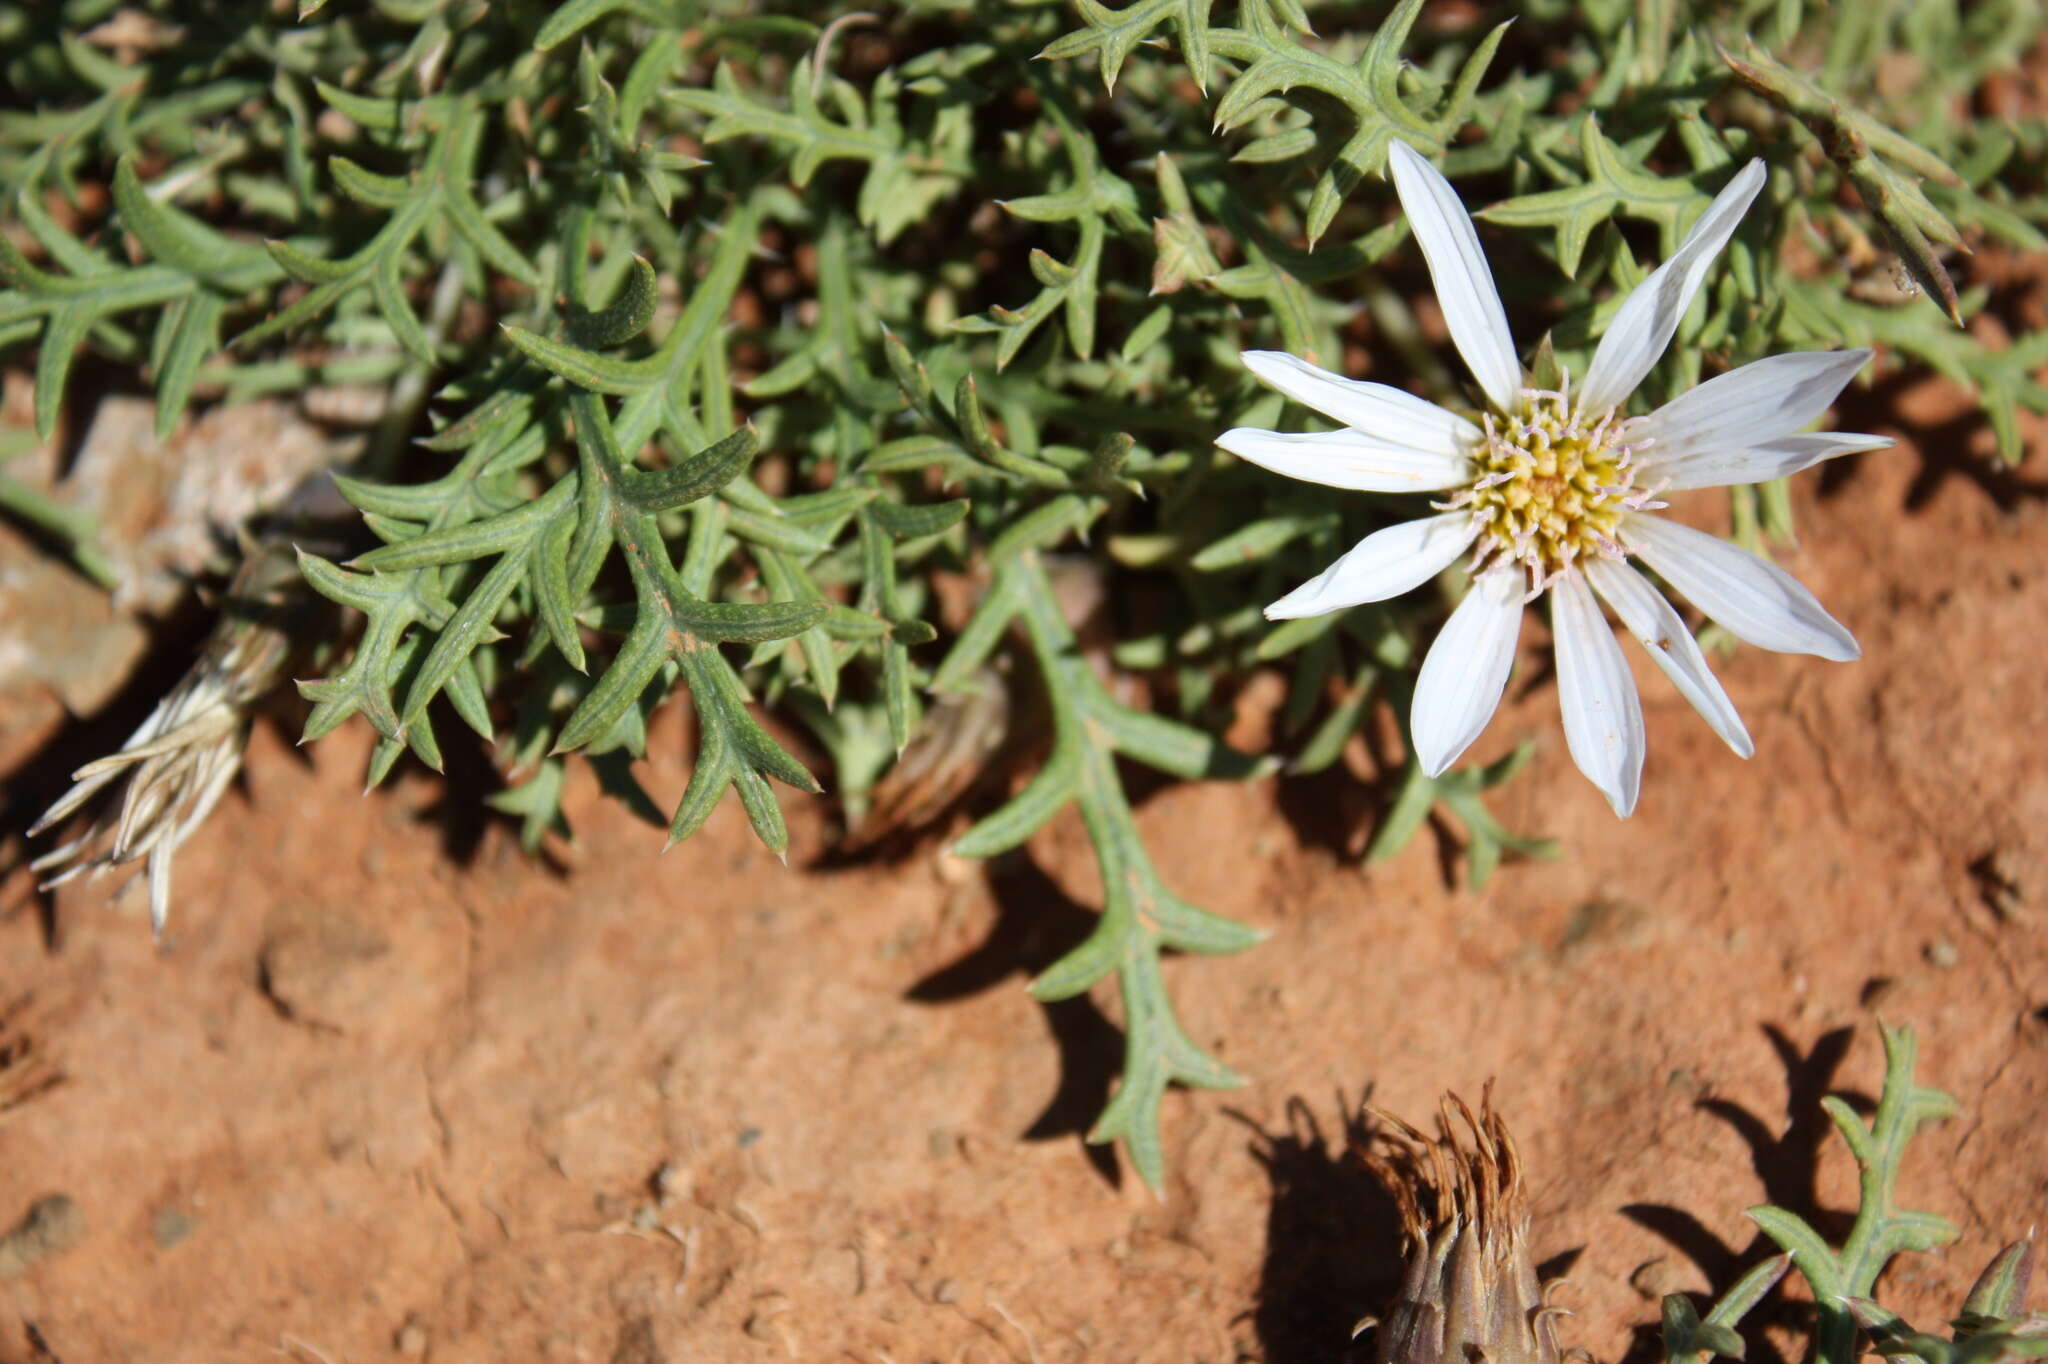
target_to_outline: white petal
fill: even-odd
[[[1626,298],[1600,342],[1579,395],[1579,410],[1593,414],[1621,403],[1633,392],[1663,353],[1712,262],[1729,239],[1747,208],[1766,182],[1763,160],[1755,158],[1736,175],[1711,204],[1671,258],[1645,279]]]
[[[1425,257],[1452,339],[1487,398],[1501,412],[1510,411],[1523,382],[1523,372],[1491,273],[1482,253],[1474,224],[1453,189],[1435,167],[1397,138],[1389,143],[1389,165],[1403,208]]]
[[[1351,428],[1383,441],[1448,456],[1460,455],[1483,441],[1483,432],[1474,423],[1421,398],[1390,386],[1344,378],[1281,351],[1247,351],[1241,355],[1244,364],[1259,378],[1284,395]]]
[[[1750,484],[1786,477],[1833,457],[1891,447],[1895,442],[1889,437],[1848,433],[1822,432],[1782,437],[1774,441],[1742,449],[1704,451],[1654,466],[1654,479],[1646,473],[1640,476],[1654,487],[1672,491]]]
[[[1397,524],[1369,535],[1317,577],[1265,608],[1267,619],[1287,619],[1314,616],[1372,601],[1378,601],[1409,591],[1448,567],[1476,537],[1480,525],[1467,510]]]
[[[1621,529],[1623,541],[1699,609],[1746,643],[1780,652],[1811,654],[1838,662],[1860,658],[1860,650],[1850,633],[1826,613],[1816,599],[1783,569],[1715,536],[1649,515],[1630,516]]]
[[[1611,629],[1582,576],[1568,571],[1557,579],[1550,592],[1554,645],[1561,708],[1568,747],[1577,766],[1605,795],[1618,816],[1626,818],[1636,805],[1646,745],[1643,720],[1635,685]]]
[[[1673,607],[1637,572],[1625,564],[1600,557],[1582,561],[1589,581],[1682,695],[1739,757],[1749,758],[1755,749],[1736,709],[1709,668],[1698,645]]]
[[[1513,659],[1523,611],[1524,576],[1519,569],[1503,564],[1480,574],[1430,647],[1418,677],[1411,713],[1411,734],[1417,756],[1426,775],[1437,776],[1457,760],[1483,730],[1497,708]]]
[[[1234,428],[1215,438],[1218,446],[1273,472],[1304,481],[1351,490],[1383,492],[1418,492],[1440,490],[1468,481],[1473,475],[1466,458],[1381,442],[1352,429],[1310,434],[1283,434],[1255,428]]]
[[[1670,402],[1645,419],[1639,430],[1653,442],[1640,463],[1645,469],[1698,452],[1744,447],[1773,441],[1800,431],[1818,419],[1873,353],[1866,348],[1834,352],[1805,352],[1771,356],[1715,377]]]

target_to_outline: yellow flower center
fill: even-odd
[[[1510,416],[1484,415],[1485,447],[1473,453],[1474,481],[1444,506],[1469,508],[1480,523],[1480,560],[1503,554],[1526,565],[1533,589],[1542,587],[1586,556],[1623,557],[1616,530],[1627,513],[1648,505],[1649,489],[1637,487],[1624,422],[1613,409],[1591,414],[1576,410],[1567,391],[1523,389]]]

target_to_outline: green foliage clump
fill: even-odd
[[[1266,769],[1211,737],[1250,672],[1284,666],[1298,771],[1330,766],[1381,695],[1403,695],[1440,601],[1266,625],[1259,608],[1397,511],[1385,498],[1331,499],[1234,462],[1209,444],[1228,425],[1278,426],[1282,401],[1249,381],[1236,353],[1265,346],[1452,397],[1450,370],[1416,312],[1421,267],[1382,175],[1391,138],[1437,158],[1491,232],[1517,328],[1581,363],[1609,313],[1747,157],[1764,156],[1771,183],[1646,389],[1659,400],[1715,370],[1790,348],[1868,344],[1976,387],[2007,458],[2017,457],[2016,408],[2048,411],[2041,336],[2004,347],[1975,322],[1995,301],[1947,272],[1962,245],[2046,246],[2048,127],[1960,111],[2045,28],[2032,0],[1537,4],[1481,9],[1190,0],[905,0],[860,14],[746,0],[384,1],[368,5],[0,5],[5,82],[27,106],[0,115],[0,344],[34,349],[37,429],[48,439],[86,369],[147,374],[167,431],[191,405],[349,382],[432,384],[431,426],[413,446],[337,479],[380,545],[346,562],[304,556],[306,581],[354,611],[361,634],[307,694],[311,738],[360,715],[377,730],[373,783],[408,751],[435,768],[449,713],[495,746],[529,845],[561,822],[563,756],[582,751],[635,806],[648,715],[680,687],[697,713],[696,763],[668,835],[688,838],[730,789],[769,848],[788,843],[773,782],[815,792],[819,781],[748,709],[776,705],[811,728],[850,804],[918,737],[927,697],[986,684],[1000,652],[1051,708],[1051,748],[1026,786],[954,845],[974,857],[1014,848],[1067,805],[1078,808],[1104,873],[1101,924],[1033,986],[1054,999],[1116,977],[1128,1040],[1124,1082],[1093,1136],[1122,1141],[1146,1181],[1162,1178],[1159,1102],[1169,1083],[1236,1083],[1178,1023],[1160,966],[1167,951],[1236,952],[1257,935],[1179,899],[1139,841],[1119,755],[1177,778],[1245,777]],[[1479,798],[1520,763],[1426,778],[1411,762],[1371,852],[1389,856],[1440,808],[1468,832],[1475,884],[1507,853],[1551,850],[1499,826]],[[1056,607],[1049,565],[1077,557],[1132,588],[1112,595],[1107,663],[1149,679],[1150,708],[1124,700]],[[1789,529],[1783,488],[1737,490],[1739,525]],[[973,610],[949,617],[933,587],[950,575],[970,580]]]

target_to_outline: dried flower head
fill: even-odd
[[[939,694],[927,708],[910,742],[870,793],[846,796],[849,830],[841,846],[848,854],[878,847],[898,837],[924,832],[999,767],[996,758],[1010,736],[1013,706],[1012,685],[1004,670],[984,665],[960,690]]]
[[[1490,1086],[1477,1117],[1455,1094],[1444,1097],[1435,1139],[1385,1112],[1372,1112],[1391,1129],[1360,1154],[1387,1188],[1400,1211],[1409,1258],[1399,1295],[1384,1321],[1368,1318],[1357,1329],[1378,1325],[1376,1360],[1381,1364],[1556,1364],[1560,1356],[1553,1318],[1564,1310],[1547,1304],[1527,1244],[1528,1215],[1517,1148],[1491,1103]]]
[[[253,547],[230,587],[226,609],[197,660],[118,752],[84,765],[73,774],[74,787],[40,816],[29,832],[37,835],[71,816],[109,784],[126,782],[119,801],[107,801],[81,834],[33,861],[31,869],[46,875],[46,890],[87,872],[95,876],[147,856],[152,928],[161,934],[168,912],[173,858],[178,847],[206,820],[241,765],[249,708],[278,684],[301,632],[308,594],[300,587],[288,545]]]

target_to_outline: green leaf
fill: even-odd
[[[719,490],[746,471],[759,447],[758,433],[751,427],[743,428],[676,466],[655,472],[624,471],[621,487],[623,498],[641,512],[661,512],[681,507]]]
[[[1998,1254],[1979,1276],[1967,1297],[1958,1320],[1959,1339],[2002,1319],[2016,1316],[2024,1310],[2032,1263],[2032,1239],[2012,1242]]]
[[[1928,177],[1960,192],[1966,183],[1946,162],[1879,122],[1845,106],[1810,79],[1759,50],[1752,39],[1745,62],[1721,50],[1722,60],[1743,84],[1790,113],[1817,138],[1824,152],[1839,166],[1912,277],[1937,300],[1956,327],[1964,325],[1957,291],[1934,246],[1959,246],[1961,235],[1921,190],[1915,175]]]
[[[163,306],[192,295],[202,286],[198,280],[165,266],[145,266],[72,277],[52,275],[32,267],[11,242],[0,234],[0,282],[16,293],[14,297],[0,296],[0,320],[42,320],[35,373],[34,409],[38,440],[46,442],[54,438],[72,364],[88,336],[114,315],[139,309]]]
[[[941,534],[964,521],[969,509],[969,502],[965,498],[916,506],[878,499],[869,505],[870,513],[881,527],[899,538],[922,538]]]
[[[230,238],[171,206],[154,200],[139,179],[132,157],[123,157],[116,165],[112,188],[113,201],[125,228],[132,232],[150,257],[227,292],[240,293],[264,286],[278,279],[278,269],[262,246]]]
[[[0,510],[57,539],[69,552],[75,567],[102,588],[111,591],[119,585],[119,577],[98,544],[100,529],[95,519],[82,509],[66,504],[27,484],[0,473]]]
[[[607,731],[636,700],[671,654],[669,622],[654,613],[643,613],[612,661],[566,721],[550,752],[558,754],[582,748]]]
[[[213,292],[202,292],[166,305],[159,321],[159,331],[165,341],[154,361],[157,389],[156,433],[159,439],[167,439],[174,431],[190,400],[202,363],[220,349],[221,322],[228,303]]]
[[[601,355],[584,347],[537,334],[511,324],[504,324],[502,333],[520,352],[543,368],[582,389],[614,396],[624,396],[641,392],[649,386],[643,367],[632,362]]]
[[[351,567],[384,572],[461,562],[503,553],[537,537],[549,521],[576,497],[576,479],[566,477],[542,496],[499,515],[438,529],[367,553],[352,561]]]
[[[1667,1359],[1675,1359],[1681,1356],[1696,1358],[1702,1355],[1719,1355],[1739,1360],[1745,1356],[1743,1339],[1730,1327],[1719,1323],[1702,1323],[1688,1298],[1682,1294],[1669,1294],[1662,1299],[1663,1335]]]
[[[1018,845],[1070,801],[1078,805],[1101,867],[1106,902],[1091,936],[1034,980],[1033,996],[1047,1000],[1072,997],[1114,972],[1127,1015],[1125,1069],[1120,1088],[1090,1133],[1090,1141],[1123,1141],[1139,1174],[1156,1188],[1164,1173],[1157,1112],[1166,1087],[1174,1082],[1222,1088],[1241,1083],[1237,1075],[1190,1043],[1175,1018],[1160,971],[1160,954],[1168,948],[1212,954],[1242,950],[1258,941],[1258,932],[1198,909],[1167,891],[1145,853],[1114,765],[1113,749],[1122,747],[1175,771],[1250,771],[1257,766],[1180,726],[1126,709],[1114,700],[1079,653],[1036,555],[1024,551],[1003,562],[987,596],[933,683],[950,684],[973,668],[1014,618],[1022,620],[1046,683],[1054,730],[1051,754],[1024,791],[953,844],[956,856],[990,856]]]
[[[578,345],[595,350],[617,346],[639,335],[652,319],[658,302],[658,283],[653,268],[643,257],[635,256],[624,286],[610,305],[595,313],[572,313],[569,322],[569,334]]]
[[[539,51],[548,51],[593,24],[614,13],[625,13],[651,19],[658,17],[659,11],[644,0],[570,0],[554,7],[533,40],[533,47]]]
[[[328,103],[363,125],[394,133],[416,116],[421,126],[432,128],[421,164],[407,180],[375,176],[342,157],[330,160],[330,170],[339,182],[371,204],[391,206],[391,214],[366,245],[346,259],[328,262],[281,241],[269,243],[270,254],[297,278],[315,282],[315,287],[295,302],[239,335],[233,344],[241,351],[314,321],[359,288],[368,285],[382,315],[407,349],[424,361],[432,361],[432,348],[405,295],[403,275],[407,254],[417,239],[437,220],[446,223],[490,264],[524,285],[538,287],[540,276],[498,229],[490,225],[472,197],[480,111],[470,102],[453,107],[429,98],[409,107],[401,101],[364,98],[316,81]]]
[[[548,758],[540,761],[527,781],[487,797],[487,803],[495,810],[520,817],[520,844],[530,854],[538,851],[546,835],[552,832],[565,839],[571,839],[571,829],[560,806],[567,768],[559,759]]]
[[[1782,1279],[1792,1264],[1791,1255],[1782,1254],[1762,1261],[1750,1269],[1718,1300],[1702,1322],[1684,1294],[1667,1295],[1662,1301],[1666,1364],[1703,1364],[1711,1353],[1737,1359],[1744,1358],[1744,1345],[1734,1328]]]
[[[685,601],[675,607],[675,625],[705,640],[734,643],[755,643],[791,638],[819,624],[830,611],[829,603],[818,601],[781,601],[755,604]]]
[[[1903,1251],[1929,1249],[1956,1239],[1957,1229],[1943,1217],[1896,1208],[1894,1189],[1905,1148],[1921,1122],[1943,1118],[1955,1112],[1955,1101],[1945,1093],[1917,1085],[1913,1076],[1918,1046],[1911,1028],[1879,1025],[1887,1061],[1884,1085],[1876,1113],[1867,1126],[1838,1099],[1828,1102],[1828,1110],[1856,1156],[1861,1175],[1858,1215],[1840,1251],[1830,1246],[1813,1227],[1789,1211],[1771,1206],[1750,1209],[1747,1215],[1787,1252],[1811,1287],[1822,1314],[1817,1350],[1826,1364],[1854,1364],[1857,1325],[1847,1305],[1866,1298],[1891,1257]]]
[[[1663,256],[1673,255],[1684,231],[1711,202],[1711,196],[1684,178],[1660,178],[1629,165],[1602,133],[1596,119],[1589,113],[1580,124],[1580,147],[1584,162],[1584,180],[1578,186],[1518,196],[1482,210],[1477,217],[1506,226],[1553,229],[1558,264],[1567,276],[1576,276],[1593,229],[1616,213],[1657,225]]]
[[[383,176],[373,173],[347,158],[337,155],[329,159],[329,170],[342,192],[358,202],[371,207],[389,209],[399,208],[413,194],[413,187],[407,178]]]
[[[798,61],[788,83],[789,108],[784,110],[748,94],[726,63],[714,72],[712,90],[682,89],[672,95],[679,104],[710,119],[702,136],[709,145],[741,137],[762,137],[784,146],[790,154],[790,177],[797,187],[806,187],[824,164],[843,160],[867,163],[868,169],[854,203],[860,224],[875,228],[878,241],[885,245],[965,179],[972,129],[965,120],[938,120],[928,138],[913,139],[894,109],[898,79],[890,73],[876,79],[867,107],[840,110],[847,116],[836,120],[818,101],[811,57]]]

